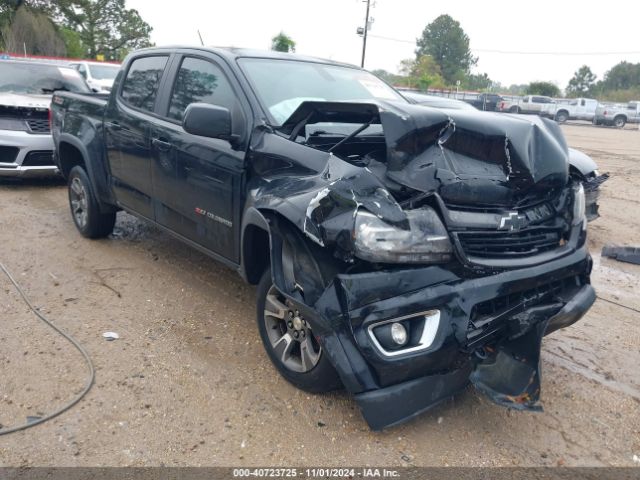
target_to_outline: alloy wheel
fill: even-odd
[[[310,326],[298,310],[280,294],[276,287],[272,286],[269,290],[266,297],[264,315],[264,320],[267,334],[272,348],[280,362],[289,370],[300,373],[310,372],[319,362],[321,355],[321,348],[314,336]]]

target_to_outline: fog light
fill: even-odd
[[[407,343],[408,337],[406,328],[400,323],[395,322],[391,326],[391,335],[392,339],[397,345],[401,346]]]

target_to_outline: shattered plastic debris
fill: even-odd
[[[605,245],[602,250],[602,256],[608,257],[623,262],[635,264],[640,266],[640,247],[623,246],[619,246]]]
[[[115,332],[113,332],[107,331],[109,332],[105,332],[101,335],[108,341],[112,341],[118,339],[119,339],[119,334]]]

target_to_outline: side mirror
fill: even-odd
[[[228,108],[202,103],[191,103],[186,109],[183,117],[182,126],[186,132],[195,135],[213,138],[217,138],[230,141],[233,139],[231,114]]]

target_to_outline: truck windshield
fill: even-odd
[[[115,65],[89,65],[89,68],[92,78],[98,80],[114,80],[120,68],[119,66]]]
[[[408,102],[394,90],[376,77],[368,72],[353,68],[309,62],[290,60],[249,58],[243,58],[238,61],[251,83],[263,106],[267,111],[274,125],[282,125],[303,101],[352,101],[391,100],[406,103]]]
[[[0,92],[5,92],[31,94],[50,94],[57,90],[65,90],[75,92],[86,93],[90,91],[86,84],[78,72],[71,68],[52,65],[31,64],[26,62],[22,63],[18,63],[0,62]]]

